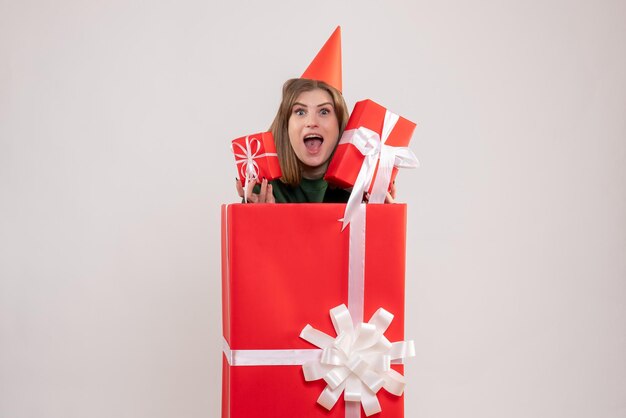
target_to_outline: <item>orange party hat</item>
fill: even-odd
[[[342,90],[342,71],[341,48],[341,28],[338,26],[320,50],[303,74],[301,78],[311,79],[315,80],[322,81],[332,86],[341,92]]]

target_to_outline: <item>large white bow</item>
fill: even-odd
[[[389,366],[393,360],[402,360],[416,355],[413,341],[402,341],[392,343],[383,335],[393,319],[393,315],[382,308],[378,309],[368,323],[361,323],[354,327],[351,316],[346,306],[342,304],[330,310],[332,322],[337,334],[336,339],[307,324],[301,333],[300,337],[322,349],[321,359],[307,362],[302,366],[306,381],[324,379],[327,385],[316,402],[329,410],[336,404],[343,391],[346,403],[361,403],[367,416],[380,412],[381,407],[376,394],[382,388],[399,397],[404,392],[405,378]]]

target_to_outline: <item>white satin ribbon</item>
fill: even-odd
[[[261,147],[261,143],[257,138],[253,138],[250,140],[249,136],[246,136],[245,141],[245,149],[240,143],[232,143],[232,145],[240,149],[242,153],[237,153],[234,148],[232,148],[234,153],[237,166],[241,165],[244,173],[245,182],[244,183],[244,202],[247,202],[247,190],[250,182],[258,180],[259,170],[259,166],[255,160],[259,158],[277,156],[277,153],[267,153],[259,154]],[[257,147],[253,150],[252,151],[253,146]]]
[[[309,361],[314,361],[320,358],[322,351],[317,349],[293,349],[271,350],[231,350],[226,340],[222,336],[222,340],[223,351],[228,361],[229,365],[234,366],[247,366],[270,365],[274,366],[281,365],[302,365]]]
[[[230,366],[258,366],[262,365],[273,366],[301,366],[308,362],[318,360],[322,357],[323,350],[319,349],[283,349],[261,350],[232,350],[224,337],[222,337],[222,350]],[[399,357],[398,359],[392,360],[391,364],[403,364],[403,359]]]
[[[346,408],[351,403],[361,404],[367,417],[382,411],[376,394],[382,388],[399,397],[404,392],[405,378],[390,367],[391,361],[415,356],[414,341],[405,341],[390,343],[383,335],[393,319],[393,315],[382,308],[378,309],[368,323],[360,323],[355,327],[348,308],[343,304],[330,310],[331,319],[337,336],[334,338],[314,328],[307,324],[301,332],[300,337],[322,349],[321,356],[302,365],[305,380],[310,381],[322,379],[328,384],[316,401],[329,411],[336,404],[343,391]],[[355,410],[353,405],[350,409]]]
[[[346,227],[353,219],[357,206],[362,200],[364,192],[369,189],[376,170],[376,164],[379,160],[377,174],[368,203],[384,203],[394,167],[403,168],[415,168],[419,166],[419,162],[413,152],[407,147],[393,147],[385,144],[399,119],[397,114],[386,110],[382,131],[382,136],[376,132],[364,127],[345,131],[338,144],[353,144],[365,157],[354,185],[344,213],[342,229]]]
[[[348,307],[355,326],[363,321],[365,285],[364,281],[365,269],[366,218],[366,204],[359,204],[356,208],[349,231],[349,259],[348,282]]]

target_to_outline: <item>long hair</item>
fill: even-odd
[[[321,81],[306,79],[290,79],[283,84],[282,100],[275,118],[271,125],[270,130],[274,136],[279,162],[281,167],[282,175],[281,181],[292,186],[296,186],[301,182],[302,176],[302,169],[301,164],[292,148],[289,138],[288,129],[289,118],[291,117],[293,106],[299,95],[303,92],[319,89],[327,91],[332,99],[339,126],[339,137],[341,136],[348,120],[348,112],[346,103],[341,93],[333,87]]]

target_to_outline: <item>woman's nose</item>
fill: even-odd
[[[307,116],[306,123],[306,127],[309,128],[313,127],[317,127],[317,118],[315,114],[308,114]]]

